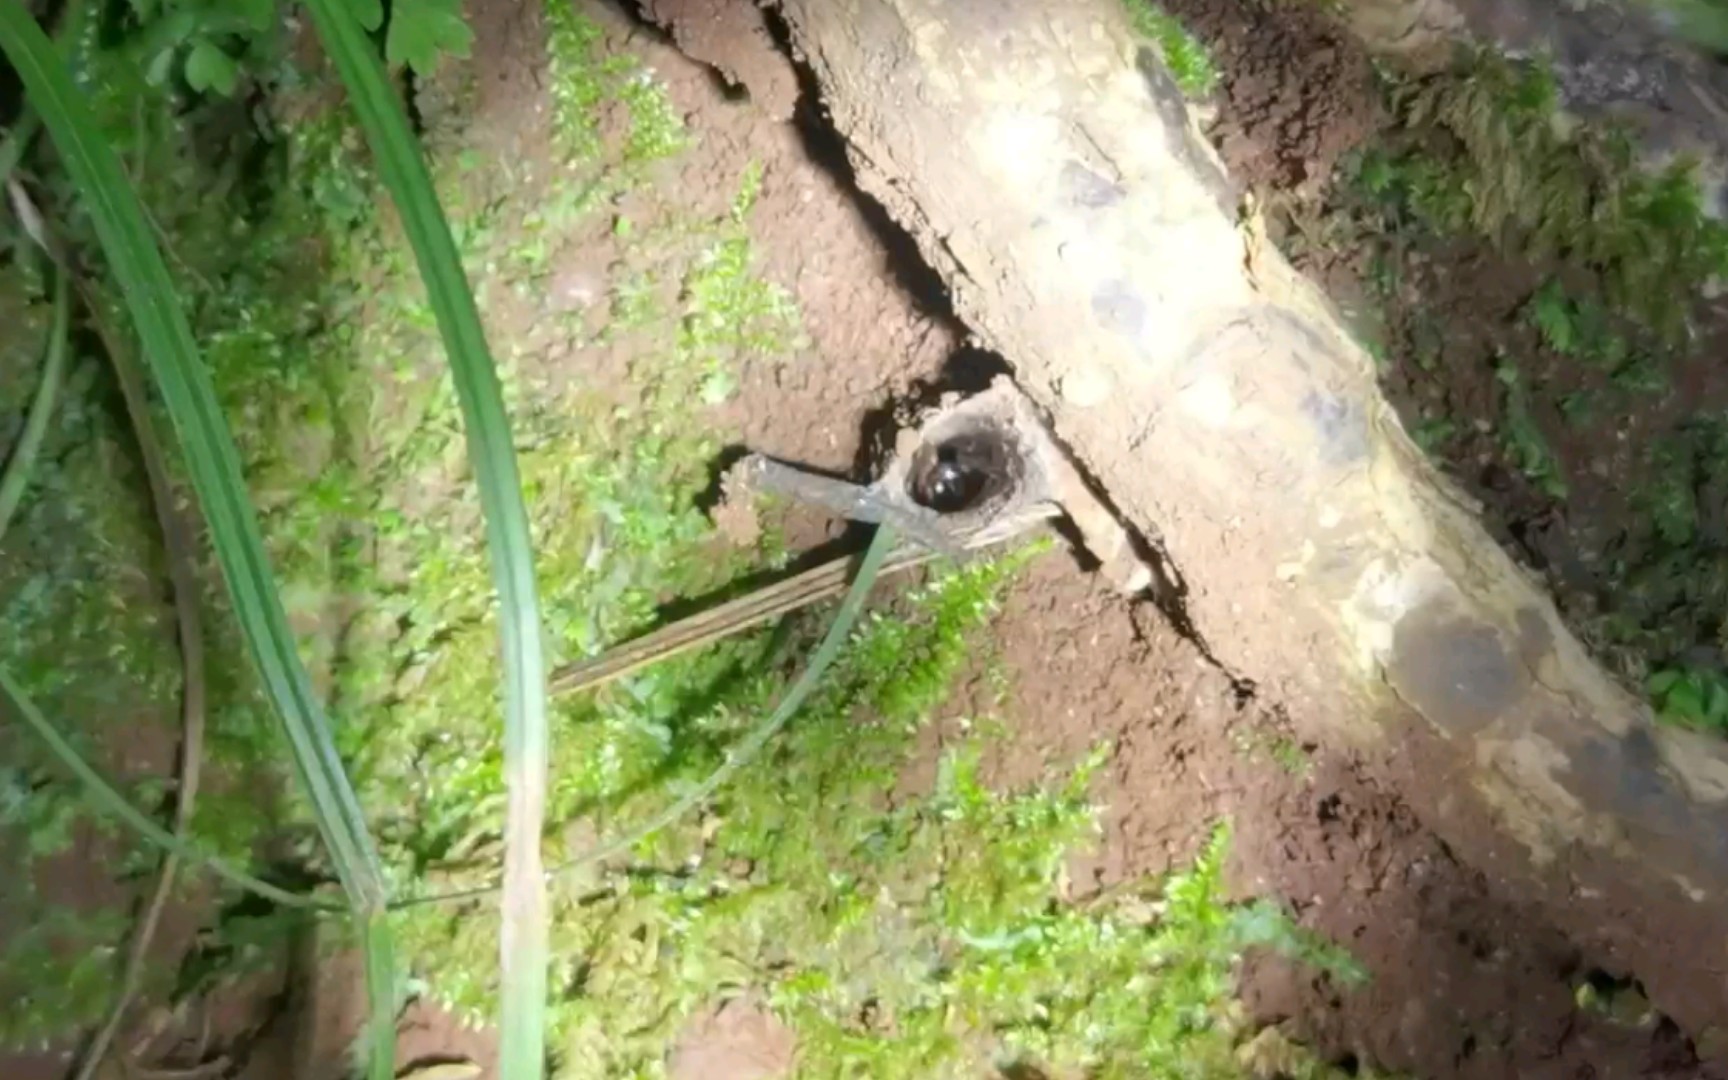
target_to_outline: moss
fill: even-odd
[[[1671,368],[1697,337],[1693,323],[1702,294],[1728,270],[1728,226],[1705,214],[1693,164],[1680,159],[1658,169],[1642,167],[1626,130],[1579,122],[1563,110],[1553,76],[1545,67],[1478,51],[1440,75],[1391,88],[1396,127],[1356,157],[1336,193],[1341,213],[1331,222],[1366,238],[1382,255],[1390,294],[1413,253],[1445,252],[1460,241],[1486,241],[1545,276],[1517,312],[1522,328],[1559,362],[1591,368],[1562,376],[1579,387],[1553,401],[1560,417],[1572,428],[1603,423],[1608,412],[1644,408],[1662,431]],[[1600,523],[1613,540],[1585,539],[1584,570],[1602,582],[1594,597],[1566,596],[1581,632],[1604,659],[1635,685],[1648,687],[1658,713],[1671,722],[1715,726],[1718,676],[1701,658],[1722,644],[1722,611],[1728,611],[1728,557],[1699,524],[1698,509],[1728,470],[1719,417],[1696,415],[1671,434],[1647,437],[1625,521]],[[1508,356],[1495,361],[1502,385],[1499,438],[1505,460],[1553,499],[1566,497],[1565,478],[1538,419],[1546,391],[1530,386]],[[1428,416],[1412,432],[1431,453],[1451,440],[1458,427],[1447,418]],[[1412,331],[1404,346],[1420,347]]]
[[[1553,499],[1564,501],[1568,493],[1567,484],[1543,432],[1531,413],[1524,377],[1515,361],[1502,355],[1496,363],[1495,374],[1504,391],[1503,414],[1505,420],[1504,449],[1507,456],[1531,483]]]
[[[564,0],[547,0],[544,9],[548,35],[549,91],[552,99],[554,131],[562,149],[572,160],[589,161],[597,158],[603,148],[600,139],[598,109],[606,99],[606,85],[601,68],[602,60],[598,51],[603,37],[599,27],[577,11],[575,5]]]
[[[699,365],[703,375],[701,393],[704,401],[714,405],[729,397],[735,387],[731,374],[738,361],[749,355],[790,352],[802,338],[799,315],[789,294],[782,288],[756,277],[750,272],[751,250],[748,238],[740,229],[729,229],[705,250],[686,276],[683,287],[684,307],[678,345],[685,361]]]
[[[9,1004],[0,1027],[0,1048],[38,1050],[66,1032],[97,1023],[106,1011],[116,957],[127,936],[127,920],[122,910],[74,911],[59,905],[20,909],[13,895],[3,910],[9,926],[20,928],[9,933],[0,955],[0,986]]]
[[[801,1075],[896,1077],[974,1074],[990,1061],[1086,1070],[1088,1075],[1237,1075],[1236,1052],[1248,1031],[1230,997],[1235,961],[1249,947],[1276,947],[1353,983],[1362,974],[1344,954],[1301,932],[1273,905],[1232,906],[1222,897],[1222,836],[1191,871],[1082,908],[1065,902],[1063,887],[1066,859],[1096,838],[1096,812],[1086,793],[1107,747],[1051,781],[1016,792],[994,791],[980,776],[981,724],[945,755],[932,793],[882,804],[914,751],[917,730],[942,700],[1023,555],[944,573],[911,597],[908,614],[871,616],[842,659],[834,679],[762,764],[716,800],[708,814],[651,839],[624,865],[563,882],[556,895],[553,1044],[564,1077],[635,1075],[661,1060],[686,1019],[732,988],[755,986],[798,1037]],[[583,758],[614,761],[622,772],[595,769],[574,778],[609,797],[606,831],[624,828],[709,770],[770,701],[778,679],[740,672],[700,713],[610,756],[602,748],[609,735],[592,731],[569,747]],[[481,1022],[492,1004],[496,923],[487,910],[414,913],[406,932],[422,953],[445,959],[433,987],[459,1013]],[[564,841],[572,854],[592,843],[590,832]]]
[[[1169,14],[1151,0],[1122,0],[1134,32],[1154,44],[1165,66],[1185,96],[1191,99],[1205,99],[1213,93],[1219,83],[1219,75],[1205,46],[1175,17]]]
[[[1728,271],[1728,227],[1704,213],[1693,161],[1678,160],[1652,173],[1637,166],[1631,138],[1616,128],[1579,124],[1562,115],[1553,76],[1543,65],[1514,62],[1484,50],[1453,71],[1398,88],[1394,96],[1402,129],[1387,143],[1360,158],[1356,178],[1366,190],[1402,205],[1414,222],[1442,235],[1469,228],[1490,241],[1525,253],[1533,261],[1552,259],[1588,270],[1599,280],[1610,311],[1646,328],[1666,345],[1684,342],[1691,303],[1706,282]]]
[[[554,128],[560,147],[569,159],[579,163],[597,163],[605,151],[601,127],[606,108],[613,103],[623,111],[627,132],[623,141],[622,163],[628,172],[677,154],[688,145],[688,134],[663,84],[632,54],[606,52],[603,31],[567,0],[547,0],[548,49]]]

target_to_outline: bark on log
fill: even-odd
[[[1017,378],[1133,525],[1164,549],[1184,583],[1187,614],[1216,657],[1288,707],[1308,730],[1351,741],[1407,785],[1414,807],[1472,866],[1541,903],[1550,919],[1610,970],[1637,971],[1656,1004],[1694,1034],[1728,1019],[1723,970],[1728,933],[1728,752],[1719,741],[1654,725],[1647,709],[1600,670],[1561,623],[1545,592],[1491,541],[1469,506],[1427,465],[1379,394],[1370,363],[1321,296],[1237,218],[1237,204],[1219,162],[1188,119],[1179,91],[1108,0],[778,0],[798,59],[811,68],[864,189],[890,209],[950,284],[959,316],[1013,366]]]

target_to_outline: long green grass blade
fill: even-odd
[[[0,43],[50,135],[87,208],[143,344],[146,358],[184,450],[184,456],[252,655],[287,731],[297,769],[314,807],[337,873],[357,908],[381,910],[387,897],[375,849],[289,631],[229,430],[141,205],[57,53],[20,0],[0,0]]]
[[[248,874],[176,837],[134,806],[93,767],[81,757],[74,746],[40,711],[16,683],[5,668],[0,667],[0,701],[43,741],[56,758],[84,785],[93,802],[158,847],[176,854],[189,863],[201,866],[234,885],[283,906],[301,909],[341,910],[339,906],[314,897],[290,892]]]
[[[367,1054],[367,1076],[379,1080],[395,1076],[395,1021],[397,1009],[394,946],[386,912],[375,912],[359,920],[368,1000],[367,1033],[364,1042]]]
[[[56,402],[68,359],[70,289],[65,271],[57,271],[55,275],[53,310],[45,361],[39,383],[26,416],[25,425],[0,475],[0,537],[4,536],[23,495]]]
[[[501,644],[505,670],[504,766],[508,790],[502,923],[501,1074],[504,1080],[537,1080],[544,1071],[544,1010],[547,973],[547,904],[540,849],[548,768],[546,678],[530,529],[501,391],[475,303],[420,149],[369,39],[344,0],[307,0],[320,37],[341,76],[414,251],[443,340],[464,417],[469,456],[478,486],[494,580],[500,599]]]

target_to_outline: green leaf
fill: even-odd
[[[172,73],[177,52],[172,46],[162,48],[152,56],[145,70],[145,76],[148,83],[154,86],[160,86],[167,82]]]
[[[388,925],[389,914],[385,912],[375,912],[359,920],[368,1001],[367,1036],[364,1042],[368,1055],[366,1075],[377,1080],[395,1076],[395,1025],[398,1008],[393,936]]]
[[[463,59],[470,55],[473,33],[462,17],[460,0],[397,0],[392,9],[385,50],[387,61],[394,66],[405,63],[418,75],[428,75],[434,71],[441,56],[447,54]]]
[[[307,5],[326,49],[341,76],[415,255],[446,349],[460,406],[484,519],[494,582],[499,594],[501,643],[505,670],[504,770],[508,788],[502,932],[501,1075],[505,1080],[537,1080],[545,1069],[544,1016],[547,979],[547,901],[540,849],[548,771],[546,671],[531,538],[511,433],[496,372],[458,253],[418,145],[384,71],[350,9],[335,0],[308,0]],[[452,13],[451,2],[398,3],[392,21],[427,17],[427,13]],[[452,32],[446,27],[430,34],[437,41]]]
[[[1720,727],[1728,718],[1728,689],[1719,678],[1711,678],[1708,684],[1704,709],[1702,718],[1709,726]]]
[[[234,16],[256,32],[268,31],[276,16],[276,0],[227,0]]]
[[[1689,673],[1668,689],[1661,706],[1661,711],[1674,719],[1689,723],[1695,723],[1704,716],[1704,690],[1696,679]]]
[[[225,97],[232,96],[238,81],[238,65],[224,51],[208,41],[199,41],[193,45],[187,57],[184,69],[187,85],[197,93],[206,93],[213,90]]]
[[[1563,355],[1572,356],[1578,346],[1573,306],[1558,283],[1551,280],[1543,285],[1532,300],[1530,308],[1531,320],[1537,328],[1548,347]]]
[[[380,0],[346,0],[349,12],[367,32],[375,32],[382,27],[384,20],[384,11]]]

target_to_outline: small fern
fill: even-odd
[[[1503,449],[1521,473],[1547,495],[1558,501],[1564,501],[1568,495],[1568,487],[1557,462],[1539,426],[1531,415],[1526,391],[1516,364],[1504,355],[1495,366],[1495,375],[1504,388],[1504,404],[1506,427]]]
[[[1728,272],[1728,226],[1704,214],[1694,161],[1680,159],[1653,173],[1641,168],[1632,139],[1614,126],[1581,128],[1562,117],[1557,82],[1546,64],[1518,62],[1483,49],[1457,69],[1402,88],[1394,95],[1403,131],[1362,180],[1385,191],[1397,180],[1420,221],[1441,232],[1470,229],[1495,243],[1519,249],[1534,261],[1556,259],[1599,274],[1608,305],[1618,314],[1646,327],[1667,345],[1685,340],[1690,299],[1707,281]],[[1434,136],[1450,139],[1453,153],[1435,146]]]

